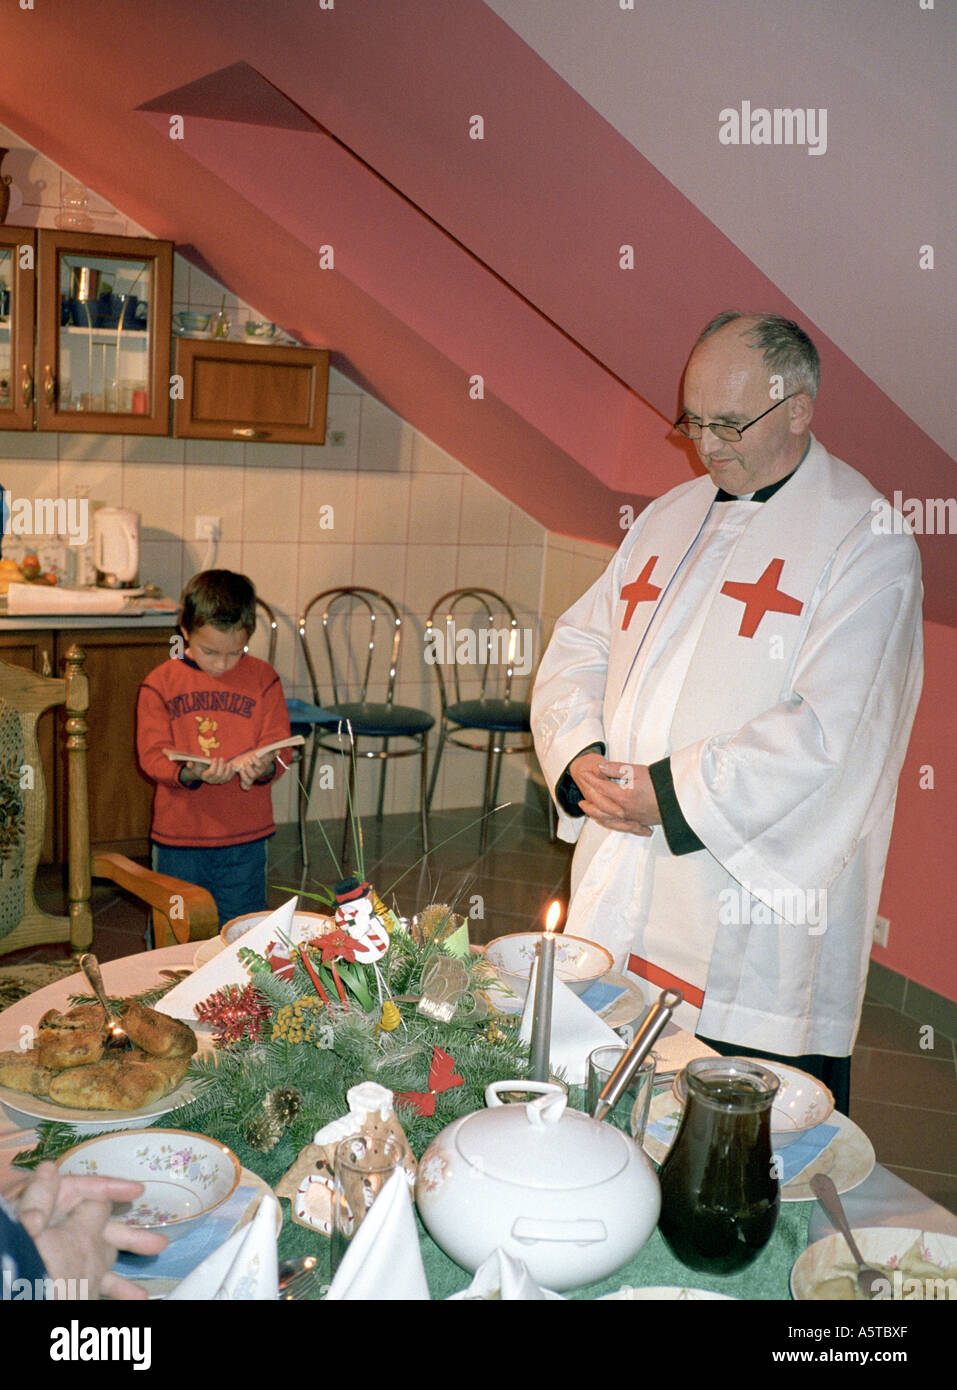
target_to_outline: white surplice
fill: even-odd
[[[886,535],[874,516],[881,495],[857,472],[833,458],[813,439],[799,469],[767,502],[717,502],[709,477],[682,485],[651,504],[637,520],[603,576],[558,622],[536,679],[531,714],[538,756],[552,790],[573,758],[593,741],[606,744],[608,760],[650,765],[669,755],[678,804],[705,849],[672,855],[659,825],[648,839],[610,830],[560,811],[559,835],[576,845],[567,931],[606,944],[621,969],[632,953],[704,993],[702,1008],[682,1005],[677,1021],[703,1035],[787,1055],[849,1055],[856,1034],[899,777],[920,690],[922,674],[921,589],[918,550],[910,534]]]

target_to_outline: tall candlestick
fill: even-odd
[[[538,962],[533,1007],[530,1074],[532,1080],[548,1081],[550,1063],[551,1021],[555,952],[555,934],[547,930],[542,936],[538,950]]]

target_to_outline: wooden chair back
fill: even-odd
[[[74,644],[66,654],[64,678],[39,676],[30,671],[0,663],[0,719],[5,747],[0,747],[0,780],[4,805],[0,814],[4,863],[3,899],[9,916],[12,892],[19,902],[22,882],[22,911],[18,925],[0,935],[0,955],[38,944],[67,941],[75,952],[89,949],[92,940],[91,881],[86,763],[89,686],[83,667],[84,653]],[[65,705],[68,814],[68,875],[69,915],[61,918],[42,911],[35,901],[35,881],[45,833],[48,801],[37,734],[37,722],[46,709]],[[20,743],[17,749],[14,723],[19,722]],[[13,856],[21,861],[15,868],[10,864]]]

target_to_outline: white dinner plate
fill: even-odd
[[[781,1188],[782,1201],[814,1201],[815,1197],[808,1184],[813,1175],[826,1172],[831,1178],[840,1194],[851,1191],[865,1181],[874,1168],[876,1160],[873,1146],[863,1131],[846,1116],[834,1110],[826,1122],[839,1130],[831,1142],[805,1169]],[[649,1126],[655,1123],[667,1125],[675,1135],[683,1108],[669,1089],[653,1098],[648,1122]],[[660,1164],[669,1151],[670,1143],[665,1143],[645,1130],[644,1149],[654,1161]]]
[[[36,1120],[52,1121],[69,1125],[81,1133],[144,1128],[150,1125],[158,1118],[193,1100],[194,1094],[189,1079],[185,1078],[171,1093],[136,1111],[98,1111],[62,1106],[48,1099],[27,1095],[0,1086],[0,1104],[26,1118],[23,1128],[32,1129]]]
[[[703,1289],[673,1286],[654,1286],[637,1288],[626,1287],[601,1297],[600,1301],[735,1301],[734,1296]]]

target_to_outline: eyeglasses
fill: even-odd
[[[740,440],[744,432],[764,418],[780,405],[800,392],[793,392],[778,401],[767,410],[750,422],[740,427],[718,423],[703,424],[683,416],[674,424],[673,428],[692,440],[699,440],[704,429],[707,429],[719,439],[726,442],[736,442]]]

